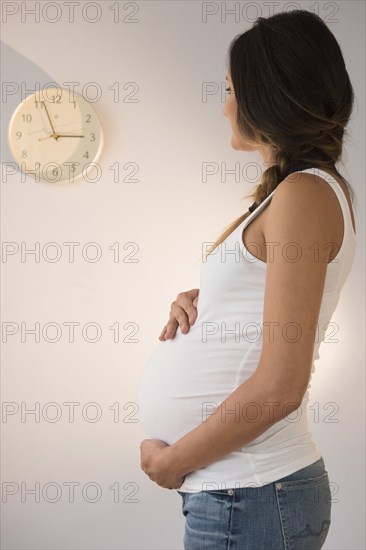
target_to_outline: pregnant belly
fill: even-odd
[[[205,343],[199,338],[199,331],[192,330],[186,334],[177,333],[174,339],[159,343],[145,365],[139,385],[138,404],[141,425],[148,438],[161,439],[170,445],[207,419],[222,401],[226,399],[235,388],[240,364],[245,354],[245,348],[234,341]]]

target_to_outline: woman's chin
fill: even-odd
[[[239,151],[246,150],[246,143],[241,140],[233,133],[231,139],[231,147],[234,149]]]
[[[240,148],[236,138],[233,136],[232,135],[231,142],[231,147],[235,150],[239,150]]]
[[[247,143],[237,139],[236,136],[232,135],[231,142],[231,147],[235,150],[247,152],[251,152],[256,150],[257,148]]]

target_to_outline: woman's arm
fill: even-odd
[[[329,253],[334,252],[333,236],[338,212],[328,218],[324,214],[329,212],[329,193],[333,193],[328,184],[319,185],[312,174],[302,173],[293,181],[283,180],[274,194],[264,232],[267,248],[272,245],[267,254],[266,279],[263,318],[263,340],[261,356],[256,371],[240,386],[206,419],[203,402],[202,423],[172,445],[166,448],[161,456],[166,468],[172,469],[179,477],[207,465],[244,446],[263,433],[275,422],[280,420],[299,407],[308,386],[311,371],[316,330],[323,293]]]
[[[268,379],[265,375],[264,369],[258,369],[224,401],[217,407],[214,413],[210,414],[213,409],[207,406],[207,410],[203,412],[203,417],[208,416],[207,420],[203,419],[202,423],[172,445],[164,448],[166,467],[172,467],[177,477],[182,477],[189,473],[220,459],[231,452],[239,449],[263,433],[275,423],[283,418],[299,407],[298,397],[292,397],[279,389],[278,391],[271,391]]]

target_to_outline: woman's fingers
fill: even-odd
[[[197,305],[198,295],[199,289],[193,289],[193,290],[185,292],[178,294],[177,299],[175,303],[177,308],[178,306],[177,314],[180,318],[178,317],[179,325],[181,319],[185,326],[187,320],[189,324],[187,327],[189,330],[190,325],[193,325],[197,317],[197,310],[194,301]],[[183,315],[182,317],[181,310],[183,310]]]
[[[188,333],[190,325],[194,324],[197,316],[197,311],[196,309],[198,298],[199,289],[192,289],[192,290],[178,294],[177,299],[171,305],[170,317],[167,324],[163,329],[159,337],[159,340],[166,340],[175,336],[178,327],[179,325],[183,334]]]
[[[159,338],[161,340],[165,340],[169,338],[174,337],[175,334],[178,326],[178,322],[174,319],[170,319],[164,328]]]
[[[174,302],[172,303],[171,308],[170,318],[167,324],[164,328],[163,337],[164,340],[174,337],[176,333],[178,326],[180,326],[182,333],[186,333],[189,329],[188,324],[188,318],[186,314],[183,309]]]

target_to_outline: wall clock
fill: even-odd
[[[37,181],[41,180],[50,183],[70,183],[83,177],[92,177],[90,173],[97,168],[89,163],[97,163],[103,147],[103,134],[99,119],[93,105],[73,90],[57,87],[46,87],[29,96],[19,104],[13,114],[9,123],[8,141],[11,152],[20,169],[25,173],[33,177]]]

